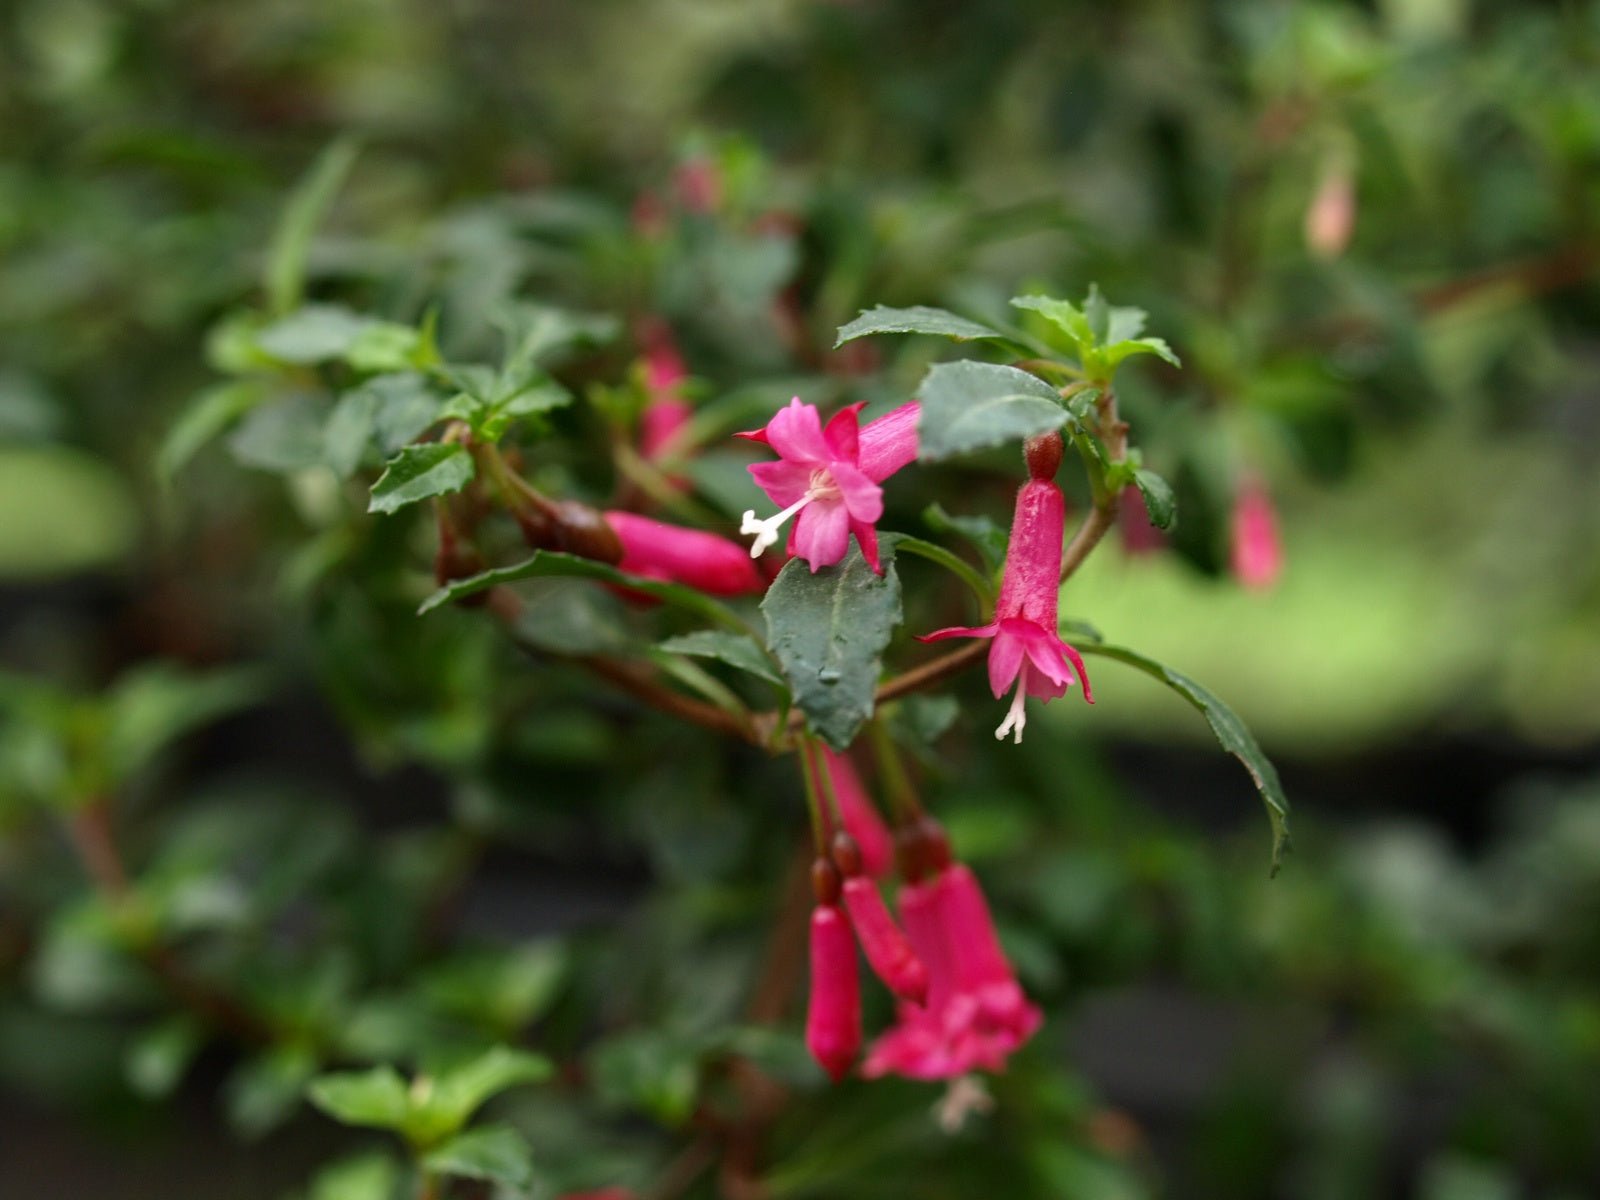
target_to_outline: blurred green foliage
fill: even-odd
[[[484,1122],[419,1139],[413,1159],[359,1137],[304,1190],[317,1200],[383,1200],[433,1174],[514,1194],[668,1180],[747,1109],[746,1063],[791,1093],[755,1151],[769,1196],[852,1196],[1580,1196],[1596,1190],[1600,797],[1591,786],[1518,785],[1486,850],[1466,856],[1429,827],[1387,819],[1351,829],[1313,812],[1289,869],[1267,882],[1257,837],[1214,838],[1136,804],[1089,734],[1168,744],[1205,727],[1148,680],[1101,665],[1091,715],[1054,706],[1017,755],[976,754],[977,680],[958,719],[923,697],[895,713],[928,793],[991,888],[1010,951],[1050,1022],[959,1132],[942,1132],[929,1090],[900,1082],[826,1089],[788,1022],[748,1014],[801,816],[791,771],[596,694],[558,659],[530,665],[472,611],[414,612],[430,591],[426,521],[366,516],[368,486],[420,427],[413,373],[444,359],[500,364],[478,383],[505,384],[540,306],[626,318],[608,342],[584,326],[479,405],[515,421],[541,488],[599,501],[612,471],[562,446],[627,430],[637,410],[632,319],[669,320],[695,376],[697,517],[732,518],[751,501],[743,461],[717,444],[787,399],[903,401],[946,347],[915,337],[834,349],[835,331],[871,305],[936,305],[999,323],[1014,291],[1078,296],[1090,282],[1145,308],[1186,369],[1132,365],[1118,383],[1148,463],[1174,483],[1179,521],[1163,554],[1100,554],[1063,595],[1063,612],[1208,683],[1276,749],[1331,757],[1443,729],[1592,745],[1600,703],[1595,212],[1600,211],[1600,5],[1445,0],[1239,5],[636,0],[592,5],[18,0],[0,18],[0,654],[15,672],[0,682],[0,1079],[27,1095],[107,1110],[205,1088],[243,1137],[272,1137],[345,1072],[378,1072],[423,1110],[428,1078],[525,1043],[560,1065],[553,1080],[491,1098]],[[427,811],[358,808],[297,738],[256,724],[242,773],[209,773],[195,751],[253,697],[314,687],[384,790],[417,764],[437,783]],[[920,473],[892,497],[896,527],[967,553],[945,525],[1003,517],[1015,473],[999,453]],[[640,628],[621,600],[581,580],[528,580],[521,633],[544,649],[607,650]],[[1277,591],[1250,595],[1226,582],[1228,505],[1242,470],[1270,478],[1284,514],[1288,567]],[[595,873],[606,895],[594,922],[533,919],[537,896],[458,923],[507,859],[513,877]],[[1355,191],[1347,248],[1308,245],[1307,211],[1344,174]],[[697,212],[683,170],[711,165],[721,185],[713,213]],[[939,573],[907,556],[905,586],[932,610]],[[712,681],[768,697],[712,653]],[[199,668],[257,663],[271,676]]]

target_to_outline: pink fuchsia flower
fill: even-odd
[[[1353,232],[1356,215],[1355,181],[1350,162],[1346,158],[1335,156],[1324,168],[1316,190],[1305,212],[1303,226],[1304,243],[1313,255],[1326,261],[1337,259],[1347,247]]]
[[[897,1024],[874,1041],[862,1069],[868,1079],[892,1073],[920,1080],[949,1079],[975,1070],[1002,1071],[1010,1054],[1031,1038],[1043,1021],[1039,1010],[1026,999],[1001,948],[978,882],[966,867],[955,863],[928,880],[902,888],[898,905],[908,938],[929,973],[926,1006],[899,1005]]]
[[[897,997],[916,1005],[923,1004],[928,989],[928,972],[890,913],[874,881],[866,875],[855,875],[844,879],[842,897],[861,948],[874,972]]]
[[[1283,568],[1284,558],[1275,509],[1269,493],[1260,478],[1250,474],[1242,481],[1235,496],[1231,517],[1232,551],[1231,556],[1232,570],[1242,585],[1253,590],[1267,590],[1275,584]]]
[[[951,627],[918,637],[925,643],[952,637],[993,638],[988,660],[989,685],[998,700],[1009,687],[1016,686],[1011,705],[995,735],[1000,740],[1011,732],[1020,744],[1026,722],[1025,697],[1031,695],[1047,701],[1062,696],[1075,681],[1082,684],[1085,701],[1094,702],[1083,662],[1077,651],[1058,636],[1058,607],[1065,510],[1063,495],[1053,481],[1029,479],[1019,490],[1000,594],[997,600],[994,621],[982,627]]]
[[[810,956],[811,976],[805,1039],[808,1050],[836,1083],[843,1079],[856,1058],[862,1040],[859,984],[855,940],[845,916],[836,905],[818,904],[812,912],[810,931]]]
[[[841,755],[822,744],[821,752],[838,805],[840,818],[845,830],[855,840],[866,874],[881,879],[895,863],[893,838],[870,798],[848,755]]]
[[[692,406],[684,399],[684,386],[688,378],[687,368],[665,323],[652,322],[641,329],[644,344],[644,380],[646,403],[640,417],[639,438],[640,453],[648,461],[657,461],[669,451],[692,415]]]
[[[621,542],[623,553],[617,569],[656,581],[685,584],[713,595],[728,597],[761,592],[767,586],[740,545],[719,536],[674,525],[623,511],[606,511],[603,516]]]
[[[757,520],[753,510],[745,512],[740,533],[756,536],[750,554],[756,558],[777,540],[780,527],[794,517],[788,545],[793,554],[806,560],[813,571],[843,560],[853,534],[873,571],[880,571],[875,525],[883,512],[881,481],[916,458],[918,442],[916,424],[919,407],[914,401],[861,428],[857,422],[862,403],[842,409],[823,427],[817,409],[795,398],[762,429],[737,435],[768,445],[779,454],[779,461],[753,464],[748,468],[755,481],[782,510],[766,520]]]

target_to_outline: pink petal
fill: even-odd
[[[832,461],[834,456],[823,434],[818,410],[812,405],[804,404],[796,397],[773,417],[766,427],[768,444],[783,458],[790,461],[815,465],[824,465]]]
[[[844,407],[830,419],[824,431],[824,438],[831,452],[830,458],[854,464],[857,460],[859,443],[858,414],[865,405],[864,401]]]
[[[809,489],[812,469],[801,465],[783,460],[750,464],[747,468],[753,479],[773,503],[785,509],[803,497]]]
[[[890,914],[874,881],[869,876],[860,875],[844,880],[843,899],[861,948],[874,972],[896,996],[920,1005],[926,997],[929,982],[927,970]]]
[[[863,559],[875,574],[883,574],[879,556],[877,535],[874,525],[853,520],[850,523],[850,529],[861,549]]]
[[[843,559],[848,549],[849,531],[849,515],[844,505],[836,501],[815,500],[799,511],[795,519],[791,542],[797,556],[806,559],[813,574],[821,567],[833,565]]]
[[[925,634],[916,636],[916,640],[926,643],[958,637],[987,638],[996,636],[999,628],[998,622],[979,627],[948,627]]]
[[[992,643],[988,659],[988,676],[992,693],[997,699],[1003,696],[1015,681],[1022,662],[1025,650],[1025,642],[1006,626],[1016,623],[1007,621],[1000,623],[999,632]]]
[[[1019,489],[996,614],[1003,617],[1023,617],[1051,630],[1056,627],[1065,512],[1064,501],[1059,488],[1049,481],[1031,480]]]
[[[863,866],[869,875],[882,878],[892,868],[894,861],[893,839],[849,757],[835,752],[823,745],[822,752],[839,806],[841,818],[846,830],[857,843],[860,850]]]
[[[841,462],[834,462],[829,469],[830,476],[852,518],[869,523],[875,522],[881,518],[883,510],[882,489],[857,468]]]

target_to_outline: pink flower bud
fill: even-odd
[[[853,764],[847,755],[840,755],[823,745],[822,755],[828,770],[844,827],[858,845],[865,871],[874,878],[882,878],[894,864],[894,845],[892,836],[871,800]]]
[[[1233,572],[1242,585],[1253,590],[1268,590],[1275,584],[1283,568],[1284,558],[1276,514],[1269,492],[1258,477],[1246,476],[1236,494],[1231,519]]]
[[[853,876],[843,882],[843,898],[854,930],[870,966],[889,989],[900,998],[919,1005],[925,1000],[928,984],[928,973],[890,914],[874,881],[868,876]]]
[[[740,545],[713,534],[677,526],[627,512],[607,511],[604,518],[622,542],[623,556],[617,567],[624,572],[659,581],[685,584],[717,596],[756,594],[765,590],[765,583]]]
[[[818,906],[813,910],[810,931],[811,978],[806,1030],[807,1049],[836,1083],[844,1079],[859,1052],[862,1037],[859,985],[855,942],[844,914],[835,906]]]

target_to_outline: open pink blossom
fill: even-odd
[[[821,752],[838,806],[842,823],[857,845],[866,874],[881,879],[895,863],[893,838],[873,803],[850,758],[822,745]]]
[[[1231,564],[1235,575],[1244,587],[1254,590],[1267,590],[1275,584],[1283,568],[1284,558],[1274,505],[1265,485],[1258,477],[1251,475],[1243,480],[1236,493],[1231,518],[1232,547]]]
[[[623,556],[617,564],[619,570],[656,581],[685,584],[710,594],[725,597],[764,592],[766,583],[739,545],[714,534],[681,527],[631,513],[616,510],[604,512],[604,518],[617,535],[623,547]]]
[[[998,700],[1014,684],[1015,690],[1008,712],[995,734],[1001,740],[1010,732],[1020,744],[1026,722],[1025,697],[1031,695],[1047,701],[1062,696],[1075,681],[1081,683],[1086,702],[1094,702],[1081,655],[1058,635],[1058,607],[1065,509],[1061,490],[1049,480],[1031,479],[1019,490],[1002,583],[993,623],[979,627],[951,627],[918,637],[925,642],[954,637],[993,638],[988,661],[988,675],[992,692]]]
[[[854,1061],[861,1044],[861,1013],[856,945],[848,919],[836,905],[819,904],[813,909],[810,930],[810,957],[811,975],[805,1040],[809,1052],[837,1083],[843,1078]]]
[[[965,866],[955,863],[928,880],[902,888],[898,904],[908,940],[929,973],[925,1006],[901,1003],[896,1024],[873,1042],[861,1072],[870,1079],[893,1073],[920,1080],[948,1079],[976,1070],[1001,1071],[1009,1055],[1033,1036],[1043,1021],[1039,1009],[1026,999],[1001,948],[977,880]]]
[[[873,571],[880,571],[875,524],[883,514],[881,481],[917,457],[916,402],[905,405],[862,428],[857,424],[861,403],[842,409],[823,427],[817,409],[795,398],[762,429],[738,435],[768,445],[780,455],[777,462],[757,463],[748,468],[756,482],[781,511],[766,520],[758,520],[753,509],[744,514],[741,532],[755,537],[750,556],[757,557],[778,540],[780,526],[794,518],[788,544],[791,553],[806,560],[813,571],[843,560],[852,534]]]

